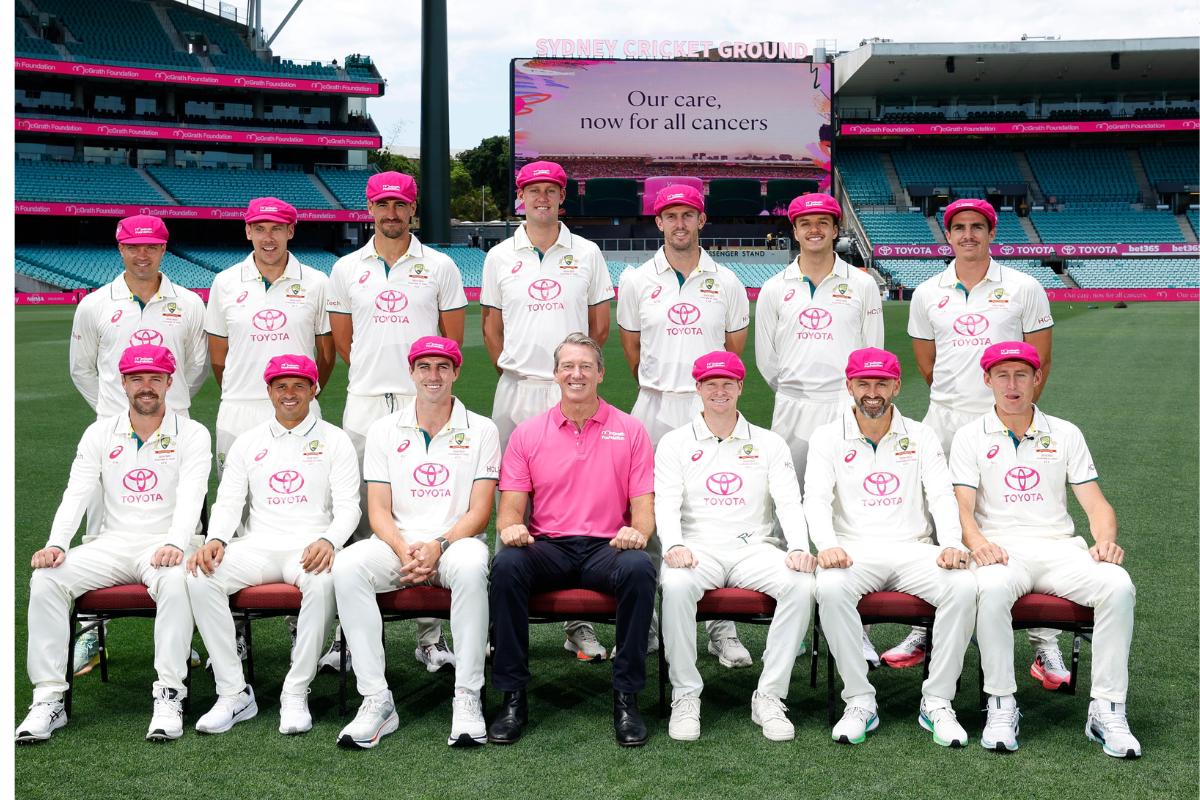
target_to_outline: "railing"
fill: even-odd
[[[235,5],[219,0],[175,0],[175,2],[227,19],[243,24],[247,24],[247,20]]]
[[[662,238],[620,238],[618,239],[595,239],[591,240],[603,251],[618,252],[640,252],[657,250],[663,243]],[[706,250],[719,251],[729,249],[776,249],[776,243],[784,240],[769,243],[763,237],[727,238],[701,238],[700,243]]]

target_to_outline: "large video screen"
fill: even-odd
[[[827,188],[831,169],[831,65],[800,62],[727,62],[697,61],[517,59],[512,62],[513,111],[512,122],[514,167],[543,158],[561,163],[570,177],[583,183],[592,178],[632,178],[640,181],[661,176],[689,176],[707,181],[722,178],[794,179],[815,180]]]

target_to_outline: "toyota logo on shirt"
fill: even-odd
[[[864,478],[863,487],[867,493],[876,497],[885,497],[894,494],[899,488],[899,478],[895,474],[883,471],[871,473]]]
[[[135,331],[131,334],[129,342],[130,346],[143,345],[162,345],[163,341],[163,337],[160,332],[150,329],[140,329]]]
[[[382,291],[378,294],[375,300],[375,304],[376,308],[387,313],[397,313],[403,311],[407,306],[409,301],[405,294],[398,290],[391,289]]]
[[[122,481],[125,488],[132,492],[143,493],[153,490],[157,485],[158,479],[156,474],[153,470],[145,468],[136,468],[126,473]]]
[[[956,318],[953,324],[954,331],[963,336],[977,336],[987,331],[989,327],[988,319],[984,315],[973,313],[967,313]]]
[[[417,465],[414,469],[413,474],[413,479],[418,483],[426,487],[436,487],[441,485],[447,481],[449,477],[449,472],[448,468],[441,464],[433,462],[428,462]]]
[[[706,483],[708,490],[714,494],[724,496],[728,496],[737,493],[743,487],[743,480],[739,475],[729,472],[719,472],[711,475],[707,478]]]
[[[287,324],[286,314],[280,310],[267,308],[260,311],[253,315],[252,319],[252,323],[254,327],[261,331],[268,332],[273,332]]]
[[[815,307],[809,307],[800,312],[798,319],[801,326],[810,330],[821,330],[828,327],[832,322],[832,316],[830,312],[824,309]]]
[[[677,303],[669,308],[667,314],[669,320],[676,325],[683,326],[691,325],[699,320],[701,313],[699,309],[694,305],[687,303]]]
[[[560,296],[562,292],[562,287],[557,281],[544,278],[533,281],[529,286],[527,291],[530,297],[536,301],[545,302],[553,300]]]
[[[1031,467],[1023,466],[1016,466],[1007,471],[1004,477],[1004,481],[1007,486],[1015,491],[1024,492],[1030,491],[1040,484],[1040,476],[1038,472]]]
[[[300,490],[304,485],[304,478],[297,470],[282,470],[271,475],[268,480],[269,487],[277,494],[290,495]]]

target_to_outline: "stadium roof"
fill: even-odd
[[[968,94],[1054,94],[1179,91],[1195,94],[1200,70],[1200,37],[1076,41],[1050,40],[966,43],[905,43],[870,41],[837,57],[835,71],[836,91],[845,96],[909,95],[914,96],[942,96]]]

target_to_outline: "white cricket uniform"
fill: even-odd
[[[485,259],[480,300],[481,305],[501,310],[505,341],[497,364],[502,371],[497,385],[492,417],[498,428],[502,448],[519,422],[544,412],[561,399],[561,391],[553,379],[553,350],[572,332],[589,332],[588,314],[591,306],[608,303],[614,294],[604,255],[594,243],[569,231],[561,222],[557,240],[543,255],[533,247],[523,223],[513,236],[490,249]]]
[[[944,450],[949,448],[956,430],[989,410],[993,404],[993,393],[983,382],[979,360],[987,346],[1004,341],[1023,341],[1026,335],[1052,327],[1054,323],[1046,293],[1036,279],[1018,270],[1004,267],[992,259],[984,279],[968,293],[958,279],[954,262],[945,270],[921,283],[913,293],[907,331],[911,338],[934,341],[936,352],[929,406],[924,422],[935,430]]]
[[[856,607],[863,594],[887,590],[913,594],[936,607],[930,673],[922,688],[924,697],[953,700],[975,617],[976,582],[969,570],[944,570],[935,563],[942,548],[962,546],[958,512],[943,451],[935,433],[929,427],[904,417],[893,405],[890,429],[879,443],[873,443],[863,436],[853,409],[846,408],[841,419],[818,428],[811,439],[803,500],[810,538],[819,551],[841,546],[854,562],[849,568],[817,569],[816,590],[822,627],[845,687],[842,696],[846,703],[875,708],[874,689],[867,679],[866,664],[862,656],[862,622]],[[939,544],[932,544],[931,516]]]
[[[202,424],[168,410],[157,432],[142,443],[133,432],[127,412],[90,424],[79,443],[67,485],[54,519],[47,544],[66,551],[65,561],[57,568],[35,569],[31,577],[28,613],[28,669],[36,703],[57,697],[67,690],[66,674],[70,627],[69,612],[74,599],[90,590],[128,583],[144,583],[157,604],[154,637],[155,691],[169,687],[183,695],[193,627],[183,564],[164,568],[151,567],[151,558],[160,547],[171,545],[188,554],[191,537],[198,531],[211,463],[211,437]],[[95,540],[70,549],[70,543],[97,485],[104,499],[103,525]]]
[[[731,270],[716,263],[702,248],[698,265],[685,280],[671,267],[661,246],[654,257],[641,265],[621,274],[616,320],[621,329],[640,335],[639,393],[631,414],[642,422],[655,446],[666,433],[687,423],[700,411],[701,405],[691,373],[695,359],[706,353],[725,349],[725,335],[743,330],[749,325],[749,301],[743,284]]]
[[[776,599],[776,610],[769,629],[758,691],[786,699],[791,673],[811,617],[814,575],[787,568],[785,550],[778,546],[772,532],[778,519],[786,541],[786,551],[809,551],[801,496],[786,442],[774,432],[752,425],[741,415],[731,436],[721,441],[710,430],[700,414],[691,423],[664,435],[655,453],[655,516],[664,554],[676,545],[686,546],[698,560],[694,568],[664,567],[659,574],[663,592],[662,627],[674,698],[700,695],[704,685],[696,665],[696,608],[705,591],[729,586],[763,592]]]
[[[468,510],[475,480],[498,481],[501,451],[496,427],[491,420],[471,412],[456,398],[448,423],[430,439],[419,426],[412,406],[375,422],[368,433],[364,470],[364,481],[391,485],[393,520],[407,543],[427,542],[447,533]],[[333,572],[338,607],[347,642],[354,655],[354,667],[359,693],[366,697],[387,690],[381,618],[375,595],[408,586],[400,572],[402,562],[388,544],[375,536],[347,547],[337,558]],[[489,551],[482,536],[456,540],[441,554],[432,584],[451,590],[450,626],[454,642],[456,687],[477,691],[483,686],[485,650],[488,632],[488,593]]]
[[[280,278],[268,286],[255,264],[252,252],[245,260],[219,273],[214,279],[205,316],[206,333],[228,339],[228,350],[221,385],[221,395],[216,425],[217,467],[222,470],[225,457],[234,440],[245,431],[275,417],[263,380],[263,373],[270,359],[278,355],[300,354],[316,360],[315,336],[330,334],[331,330],[326,309],[328,282],[326,274],[303,264],[291,254]],[[319,406],[314,399],[313,413],[320,417]]]
[[[985,538],[1008,551],[1008,565],[972,566],[979,584],[977,634],[986,692],[997,697],[1015,693],[1011,605],[1023,595],[1034,591],[1062,597],[1095,610],[1091,694],[1095,698],[1124,704],[1128,686],[1128,655],[1132,637],[1136,591],[1125,569],[1115,564],[1093,561],[1068,512],[1066,487],[1099,479],[1092,458],[1081,431],[1070,422],[1045,414],[1035,407],[1031,426],[1022,438],[1014,437],[993,411],[960,429],[955,436],[950,463],[953,483],[977,490],[975,517]]]
[[[816,427],[838,419],[849,402],[845,386],[845,368],[850,352],[867,347],[883,348],[884,338],[882,307],[877,285],[867,274],[835,256],[833,270],[816,286],[800,271],[798,258],[765,282],[758,297],[755,321],[755,360],[760,373],[776,394],[771,429],[787,440],[801,483],[807,459],[808,441]]]
[[[245,687],[228,596],[248,586],[280,582],[296,585],[303,593],[290,669],[282,685],[286,693],[304,693],[315,675],[326,635],[335,615],[333,579],[330,572],[308,573],[299,565],[304,548],[322,538],[338,549],[351,536],[359,519],[359,470],[352,443],[343,431],[311,414],[290,431],[274,419],[251,428],[236,439],[226,458],[226,466],[211,513],[207,542],[216,539],[226,543],[224,557],[212,575],[187,576],[187,585],[198,628],[211,658],[218,695],[233,696]],[[243,537],[232,539],[248,502],[249,511]]]

